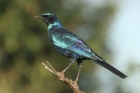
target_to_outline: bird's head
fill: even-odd
[[[48,29],[50,29],[55,26],[56,27],[62,27],[62,26],[58,19],[54,14],[50,13],[44,13],[46,14],[42,14],[38,16],[35,16],[35,18],[39,18],[43,20],[48,26]]]
[[[38,18],[42,19],[46,24],[47,22],[47,25],[51,24],[55,24],[53,23],[58,20],[56,16],[54,14],[48,13],[44,13],[46,14],[42,14],[38,16],[34,16],[37,18]]]

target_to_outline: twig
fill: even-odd
[[[54,72],[57,72],[51,65],[47,60],[47,62],[48,64]]]
[[[66,85],[72,89],[74,93],[84,93],[86,92],[81,92],[83,91],[79,90],[79,87],[77,83],[78,82],[72,81],[72,80],[65,77],[63,72],[57,72],[51,65],[48,61],[47,62],[50,67],[50,68],[44,63],[41,64],[44,65],[45,69],[56,75],[60,81],[64,82]],[[77,81],[78,81],[78,80],[77,79]]]

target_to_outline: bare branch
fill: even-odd
[[[47,60],[47,62],[48,64],[54,72],[57,72],[51,65]]]
[[[45,63],[42,63],[42,65],[45,67],[45,69],[54,74],[58,77],[59,80],[65,83],[69,87],[73,90],[74,93],[86,93],[81,91],[81,90],[79,90],[79,87],[77,83],[78,80],[74,81],[71,80],[72,80],[65,77],[63,72],[58,72],[51,66],[51,64],[47,61],[47,63],[49,66],[46,65]],[[50,66],[50,67],[49,66]]]

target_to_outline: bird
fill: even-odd
[[[91,60],[102,66],[116,75],[123,79],[127,77],[127,76],[120,71],[115,68],[109,64],[101,57],[94,52],[86,43],[75,34],[69,30],[68,30],[61,24],[59,20],[56,16],[55,14],[51,13],[45,13],[34,17],[41,19],[47,24],[48,36],[52,44],[57,51],[64,56],[68,58],[72,61],[62,72],[65,72],[73,63],[77,61],[77,63],[79,67],[79,69],[77,77],[78,79],[78,76],[82,67],[84,59],[85,60]]]

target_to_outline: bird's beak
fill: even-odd
[[[35,16],[35,18],[38,18],[43,19],[43,18],[40,14],[39,16]]]

